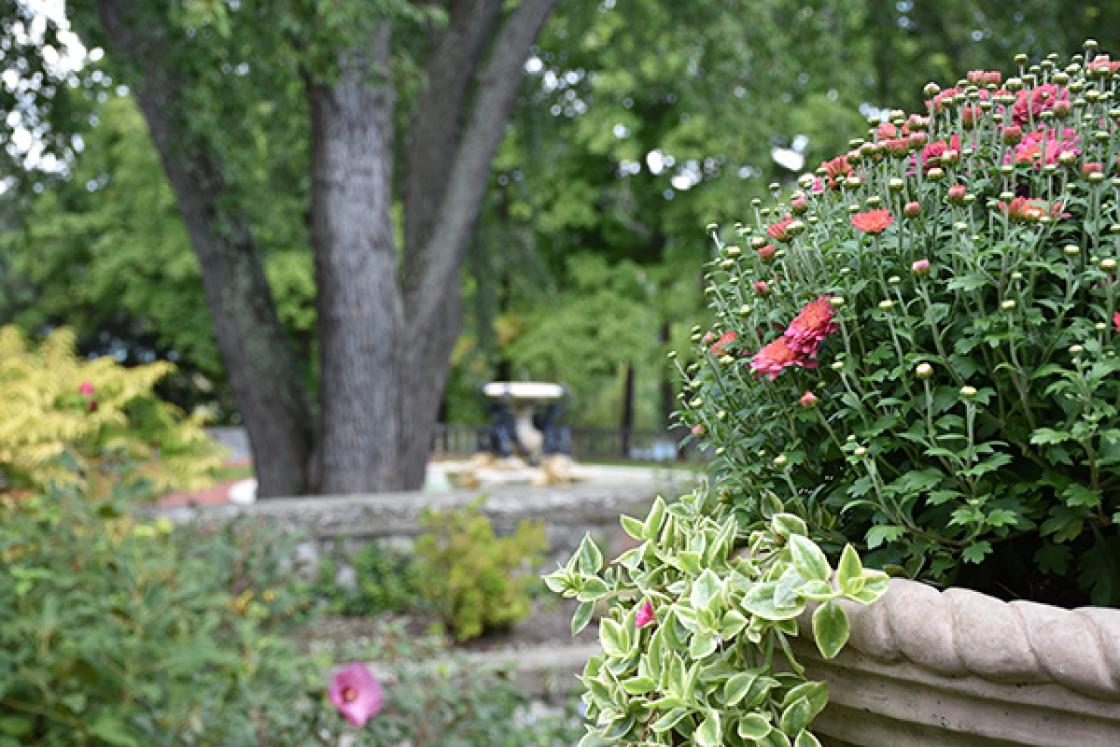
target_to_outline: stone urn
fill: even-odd
[[[827,747],[988,747],[1022,745],[1057,747],[1120,747],[1120,610],[1089,607],[1071,610],[1025,601],[1005,602],[984,594],[954,587],[944,591],[917,582],[895,579],[882,599],[872,606],[844,605],[852,628],[848,645],[834,660],[823,660],[812,641],[808,615],[801,619],[802,638],[792,641],[798,660],[807,667],[807,676],[828,682],[831,701],[812,726]]]

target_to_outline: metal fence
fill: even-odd
[[[578,460],[610,461],[615,460],[632,461],[696,461],[703,457],[699,451],[690,445],[684,448],[678,448],[679,435],[669,431],[651,430],[633,430],[572,427],[570,431],[572,456]],[[476,452],[488,433],[489,427],[485,425],[454,424],[438,423],[433,434],[432,457],[466,457]]]

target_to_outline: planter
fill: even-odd
[[[1106,747],[1120,746],[1120,610],[1093,608],[1070,610],[1029,602],[1005,602],[977,592],[954,588],[941,592],[925,584],[895,579],[883,599],[873,606],[845,605],[852,629],[848,646],[832,661],[823,660],[811,641],[807,616],[802,621],[803,636],[793,646],[809,677],[828,681],[831,701],[812,727],[830,745],[868,747],[992,747],[1008,745]]]

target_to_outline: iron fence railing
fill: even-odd
[[[669,461],[697,461],[703,456],[691,444],[682,448],[678,447],[680,434],[669,431],[646,429],[619,429],[575,427],[570,429],[572,456],[578,460]],[[436,425],[433,435],[432,455],[436,457],[465,457],[475,453],[486,440],[489,427],[484,425],[440,423]]]

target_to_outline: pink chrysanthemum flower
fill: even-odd
[[[361,727],[383,708],[383,694],[380,684],[364,664],[355,662],[337,671],[333,676],[328,692],[328,698],[346,719],[356,726]]]
[[[894,219],[889,210],[883,209],[877,209],[854,214],[851,219],[851,224],[861,232],[869,234],[878,234],[882,232],[892,225]]]
[[[802,354],[791,342],[787,337],[783,336],[776,339],[759,350],[752,358],[751,367],[753,373],[768,376],[769,380],[774,380],[783,369],[794,366],[810,369],[815,368],[819,365],[817,361]]]
[[[1112,319],[1113,321],[1115,331],[1120,332],[1120,312],[1114,312]]]
[[[1070,152],[1075,156],[1080,156],[1079,138],[1075,130],[1066,128],[1060,131],[1055,129],[1040,130],[1028,133],[1024,137],[1014,148],[1014,160],[1016,164],[1029,163],[1034,163],[1038,165],[1058,163],[1060,156],[1065,152]],[[1005,158],[1005,162],[1011,162],[1010,152]]]
[[[790,345],[801,354],[810,358],[815,358],[821,344],[828,335],[839,331],[839,326],[833,320],[835,311],[829,300],[829,296],[825,295],[805,305],[783,333]]]
[[[1039,114],[1045,111],[1052,110],[1058,101],[1068,101],[1068,91],[1053,84],[1044,84],[1031,89],[1026,89],[1019,91],[1016,102],[1012,107],[1012,119],[1014,123],[1021,126],[1028,124],[1037,119]]]
[[[80,383],[78,389],[79,393],[85,396],[92,396],[95,392],[95,387],[90,381],[84,381]]]
[[[729,330],[720,335],[718,339],[710,347],[710,351],[717,356],[721,356],[729,353],[730,351],[727,346],[737,341],[737,332],[733,330]]]
[[[790,225],[794,223],[795,219],[791,216],[787,214],[783,219],[771,225],[767,226],[767,233],[773,240],[785,242],[791,238],[789,230]]]

